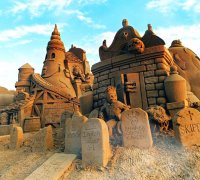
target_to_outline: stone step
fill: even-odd
[[[72,154],[56,153],[53,155],[39,167],[34,171],[27,177],[26,176],[25,180],[58,180],[65,172],[70,166],[75,158],[76,160],[76,155]]]

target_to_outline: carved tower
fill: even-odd
[[[72,87],[69,71],[65,65],[65,50],[64,43],[61,41],[60,34],[57,28],[57,26],[56,24],[50,40],[48,43],[46,56],[43,67],[42,74],[42,78],[43,78],[48,82],[55,86],[55,87],[59,89],[59,91],[65,92],[69,92],[72,98],[77,96],[76,95],[73,86]]]

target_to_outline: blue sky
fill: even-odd
[[[61,34],[62,41],[64,42],[66,50],[70,49],[71,44],[84,49],[87,53],[87,57],[91,65],[99,61],[98,49],[104,39],[107,39],[107,45],[111,43],[115,34],[121,27],[121,23],[124,18],[128,19],[130,25],[137,29],[142,36],[147,28],[147,24],[151,23],[156,34],[165,40],[167,48],[174,39],[180,39],[184,45],[200,55],[200,0],[148,0],[85,0],[0,0],[0,6],[0,85],[10,89],[14,89],[14,85],[17,80],[18,72],[18,68],[27,62],[35,68],[35,72],[40,73],[41,71],[46,51],[46,47],[51,35],[55,23],[57,24]]]

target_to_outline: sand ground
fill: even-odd
[[[142,150],[132,147],[133,148],[115,147],[113,149],[113,157],[106,168],[92,169],[94,168],[83,169],[81,165],[81,160],[77,159],[72,165],[71,167],[61,179],[77,180],[79,179],[84,180],[91,179],[93,180],[98,179],[135,179],[139,180],[144,179],[169,180],[174,179],[200,179],[200,147],[184,148],[177,144],[174,137],[167,135],[168,136],[158,133],[153,134],[154,143],[153,148],[146,150]],[[51,156],[55,152],[63,151],[63,148],[57,146],[52,151],[42,152],[32,152],[30,146],[25,146],[17,150],[11,150],[8,148],[9,144],[9,136],[0,136],[0,180],[20,180],[25,178]]]

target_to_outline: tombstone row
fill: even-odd
[[[72,118],[68,118],[66,121],[65,132],[65,152],[75,154],[80,157],[82,157],[82,163],[84,167],[92,165],[97,166],[106,166],[112,154],[110,145],[109,140],[109,136],[108,127],[105,121],[101,119],[97,118],[90,118],[88,119],[79,112],[75,112]],[[134,146],[140,148],[149,148],[152,146],[153,142],[148,119],[148,116],[146,112],[139,108],[135,108],[133,109],[127,110],[122,113],[122,123],[123,143],[124,147],[129,147]]]

